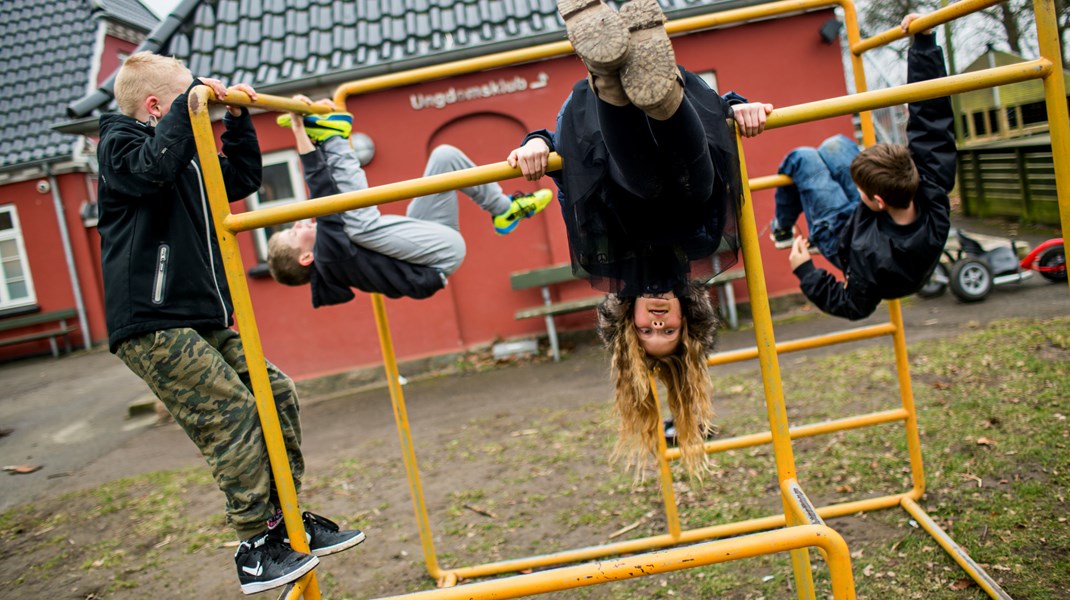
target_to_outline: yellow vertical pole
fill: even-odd
[[[905,431],[912,476],[913,488],[909,495],[914,499],[918,499],[924,494],[925,488],[924,470],[916,410],[913,397],[908,354],[906,345],[900,300],[892,300],[887,302],[891,321],[895,328],[892,334],[902,405],[907,414],[905,421]]]
[[[229,205],[208,110],[208,102],[211,91],[207,86],[198,86],[189,95],[189,110],[202,174],[230,290],[265,443],[286,527],[294,549],[301,552],[309,552],[297,499],[296,491],[275,405],[240,252],[235,234],[225,227],[223,220],[229,213]],[[320,600],[320,594],[315,575],[310,574],[304,596],[309,600]]]
[[[670,465],[667,456],[667,445],[664,426],[659,417],[658,430],[659,428],[657,455],[657,460],[659,464],[659,476],[665,510],[666,521],[670,536],[675,540],[680,539],[681,529],[673,486],[673,482]],[[649,380],[656,405],[660,407],[660,402],[657,391],[657,379],[650,373]]]
[[[848,47],[852,48],[861,41],[860,29],[855,8],[853,2],[845,2],[840,5],[844,11],[845,19],[845,27],[848,38]],[[868,91],[863,61],[860,55],[851,50],[850,55],[854,82],[857,93]],[[875,134],[872,118],[872,114],[869,110],[859,113],[864,146],[869,146],[876,143]]]
[[[443,574],[438,564],[417,464],[403,393],[400,384],[396,356],[386,315],[385,302],[381,294],[370,294],[384,361],[384,368],[389,390],[411,494],[426,566],[430,575],[438,581]]]
[[[1034,6],[1040,55],[1050,61],[1055,66],[1043,79],[1056,181],[1057,195],[1065,254],[1070,257],[1070,119],[1068,113],[1062,56],[1057,24],[1057,17],[1052,0],[1034,0]]]
[[[761,369],[779,484],[790,479],[797,479],[774,336],[770,309],[758,240],[757,230],[749,181],[741,139],[737,134],[737,144],[744,195],[739,224],[748,291],[751,305],[759,363]],[[797,592],[800,600],[812,600],[816,599],[810,564],[808,549],[798,549],[791,552]],[[786,521],[789,526],[802,524],[793,511],[785,498],[781,496]]]

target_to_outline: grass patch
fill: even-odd
[[[961,337],[923,342],[910,347],[913,392],[918,413],[927,489],[920,505],[1015,598],[1063,598],[1070,575],[1070,421],[1070,319],[1004,321]],[[507,417],[487,416],[441,436],[435,452],[419,450],[439,564],[453,568],[661,534],[665,531],[660,485],[653,474],[638,482],[619,465],[608,464],[616,430],[605,399],[566,411],[545,409],[533,402]],[[200,576],[221,580],[201,595],[220,597],[211,590],[238,591],[221,547],[232,538],[219,509],[221,498],[205,467],[143,475],[0,513],[0,586],[15,588],[22,597],[57,597],[110,598],[172,597]],[[370,532],[366,547],[333,558],[319,579],[326,598],[364,598],[434,588],[423,571],[411,505],[395,446],[385,450],[371,442],[348,450],[306,478],[303,497],[308,507]],[[848,540],[859,598],[980,599],[986,596],[903,510],[891,509],[829,520]],[[793,445],[800,483],[818,505],[904,492],[913,486],[903,425],[891,424],[798,440]],[[810,359],[783,372],[791,424],[802,424],[899,407],[892,349],[881,345]],[[762,446],[715,454],[703,485],[691,485],[676,463],[674,492],[684,530],[778,514],[781,509],[771,448]],[[635,598],[794,598],[790,558],[776,555],[555,594],[555,598],[631,600]],[[768,428],[761,382],[755,372],[726,375],[713,369],[720,438],[759,432]],[[809,553],[819,597],[828,595],[828,572],[818,553]]]

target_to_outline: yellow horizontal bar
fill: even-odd
[[[514,178],[522,176],[520,170],[503,161],[448,173],[403,181],[352,192],[327,196],[321,198],[227,216],[222,221],[229,231],[238,232],[351,210],[411,198]],[[548,170],[559,170],[561,166],[561,157],[555,153],[550,153]]]
[[[343,84],[336,88],[334,99],[339,106],[343,106],[349,96],[357,95],[450,77],[565,56],[574,53],[571,45],[567,40],[456,61],[446,64],[417,68],[368,78]],[[850,0],[790,0],[758,6],[724,11],[718,13],[673,20],[664,26],[669,34],[676,34],[741,23],[745,21],[763,19],[782,14],[796,13],[826,7],[850,5]]]
[[[889,323],[877,325],[870,326],[782,342],[776,343],[776,350],[778,354],[782,354],[847,342],[858,341],[895,333],[895,326]],[[756,358],[758,354],[757,348],[753,347],[732,351],[719,352],[706,359],[709,366],[731,363]]]
[[[677,540],[666,534],[596,546],[587,547],[554,553],[448,570],[459,579],[471,579],[596,559],[613,555],[624,555],[681,544],[693,543],[711,539],[742,535],[785,526],[785,515],[779,514],[770,516],[683,531]],[[906,493],[885,496],[831,505],[816,508],[818,515],[824,519],[855,514],[859,512],[884,509],[899,506]]]
[[[790,176],[777,174],[779,175],[763,176],[749,179],[749,185],[752,192],[757,191],[790,185],[794,182]]]
[[[971,559],[964,549],[960,546],[913,500],[909,498],[902,498],[901,505],[945,550],[978,584],[992,598],[1004,600],[1011,600],[1011,596],[1006,593],[980,566]]]
[[[969,91],[1046,77],[1053,68],[1049,60],[1041,58],[1020,63],[878,90],[865,92],[806,103],[774,110],[767,118],[766,129],[772,129],[916,101],[935,98]]]
[[[469,600],[476,598],[483,600],[500,600],[589,586],[643,576],[665,573],[809,547],[821,548],[828,553],[834,598],[854,598],[854,585],[847,545],[839,534],[827,526],[805,525],[736,538],[705,543],[612,560],[560,568],[531,574],[391,597],[397,600]]]
[[[321,113],[330,112],[330,108],[321,104],[315,104],[311,105],[291,98],[258,93],[255,101],[243,92],[235,90],[229,90],[225,100],[216,99],[214,92],[208,86],[204,86],[208,91],[209,103],[223,104],[231,106],[241,106],[249,108],[258,108],[266,111],[281,112],[293,112],[302,114]]]
[[[794,440],[848,430],[905,420],[909,414],[904,408],[859,415],[828,421],[798,426],[789,428],[789,436]],[[762,445],[771,443],[772,439],[771,431],[717,440],[713,440],[705,442],[705,452],[709,454]],[[665,454],[667,459],[672,460],[679,459],[681,451],[677,448],[672,448],[667,450]]]
[[[892,42],[951,21],[958,18],[984,9],[1003,2],[1005,0],[963,0],[922,16],[911,23],[908,32],[903,32],[901,28],[896,27],[861,41],[851,47],[852,54],[859,55],[869,50]]]

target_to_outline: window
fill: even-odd
[[[1009,129],[1015,129],[1019,127],[1018,118],[1018,114],[1017,107],[1007,107],[1006,111]]]
[[[993,134],[998,134],[1001,130],[1001,125],[999,119],[1000,115],[1000,111],[997,109],[990,109],[988,112],[988,119],[990,130]]]
[[[307,195],[298,155],[291,150],[263,155],[263,174],[262,185],[258,192],[249,198],[249,209],[254,210],[306,200]],[[267,251],[267,240],[274,232],[289,228],[289,224],[260,228],[253,232],[258,259],[262,262],[266,261]]]
[[[1046,104],[1043,102],[1036,102],[1027,104],[1021,106],[1022,114],[1022,124],[1025,126],[1043,123],[1047,123],[1047,117]]]
[[[0,206],[0,309],[4,309],[36,303],[35,294],[16,209],[13,205]]]
[[[987,135],[988,131],[986,125],[986,112],[976,112],[972,114],[975,135],[980,136]]]
[[[966,114],[961,114],[961,127],[964,138],[968,138],[971,137],[969,127],[968,118]]]
[[[708,84],[711,88],[719,93],[724,93],[719,91],[718,86],[717,76],[715,71],[706,71],[697,73],[698,76]]]

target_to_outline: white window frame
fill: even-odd
[[[262,165],[265,169],[271,166],[286,165],[290,178],[294,196],[289,198],[283,198],[270,201],[261,201],[259,192],[255,193],[248,198],[248,204],[250,211],[268,207],[279,206],[307,200],[307,193],[299,156],[295,150],[289,149],[281,151],[264,154],[262,158]],[[262,263],[266,261],[267,251],[268,228],[258,228],[252,232],[258,261]],[[287,224],[270,228],[273,232],[288,228]]]
[[[12,299],[9,294],[6,276],[0,264],[0,310],[36,304],[36,294],[27,254],[22,234],[17,210],[14,204],[0,205],[0,212],[10,213],[12,221],[12,230],[0,230],[0,241],[14,240],[20,265],[24,276],[28,295],[18,299]]]

